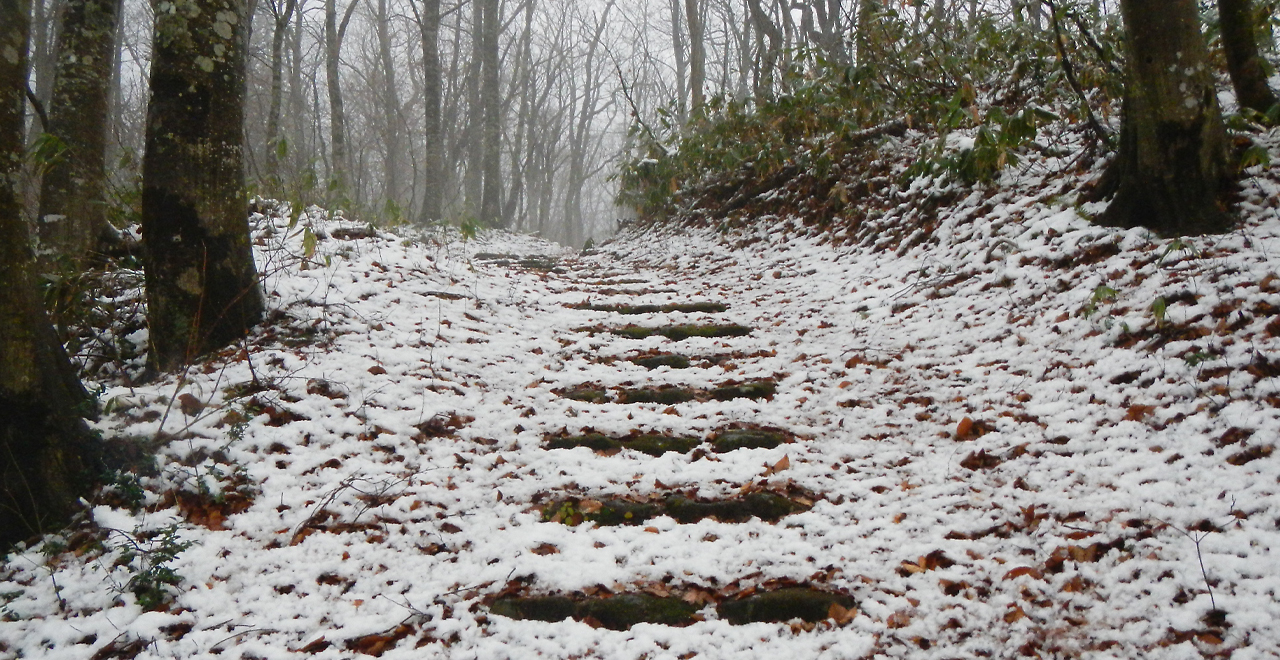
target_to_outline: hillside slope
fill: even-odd
[[[399,236],[328,221],[315,209],[291,227],[286,216],[254,218],[273,319],[252,340],[184,373],[142,386],[105,382],[103,431],[114,444],[159,444],[158,470],[105,490],[77,527],[9,557],[0,573],[0,658],[348,658],[668,658],[1235,657],[1272,657],[1280,651],[1280,457],[1274,456],[1280,405],[1280,224],[1276,180],[1261,170],[1241,189],[1248,218],[1230,235],[1175,241],[1090,225],[1070,194],[1089,174],[1029,168],[1008,173],[999,186],[964,189],[927,181],[910,192],[937,203],[884,207],[875,220],[897,232],[810,230],[799,215],[629,229],[593,254],[580,256],[524,236]]]

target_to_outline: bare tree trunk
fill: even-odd
[[[1256,19],[1251,0],[1219,0],[1218,5],[1222,35],[1222,42],[1228,70],[1240,106],[1265,114],[1278,102],[1267,82],[1267,64],[1259,54],[1255,26]]]
[[[90,256],[120,242],[117,232],[108,222],[106,212],[106,146],[109,123],[111,77],[120,0],[69,0],[63,14],[61,43],[47,131],[63,143],[65,150],[49,167],[42,180],[38,228],[40,245],[39,266],[45,272],[55,271],[58,258],[65,259],[64,265],[74,270],[81,269]]]
[[[0,247],[0,355],[0,554],[8,551],[14,543],[65,524],[75,510],[80,496],[88,494],[92,474],[99,469],[99,446],[92,439],[81,415],[91,412],[89,400],[51,326],[36,286],[35,267],[17,188],[24,151],[25,92],[27,81],[27,45],[30,6],[27,0],[0,0],[0,52],[14,55],[0,58],[0,235],[5,237]]]
[[[687,91],[688,87],[688,59],[684,42],[684,32],[680,0],[670,0],[672,45],[676,71],[676,106],[678,123],[682,126],[688,121]]]
[[[283,148],[279,137],[283,91],[284,61],[284,47],[289,25],[297,4],[297,0],[283,0],[283,5],[277,0],[270,0],[269,7],[274,19],[272,38],[271,63],[271,81],[266,140],[266,182],[270,190],[278,191],[280,187],[279,162]]]
[[[483,38],[484,4],[490,0],[469,0],[472,6],[471,37],[472,55],[467,74],[467,103],[465,137],[466,150],[464,192],[467,211],[474,219],[478,218],[482,204],[483,186],[483,114],[481,96],[483,73]]]
[[[146,282],[152,363],[164,371],[188,364],[196,357],[241,338],[261,319],[263,303],[250,246],[244,190],[243,145],[244,52],[243,37],[248,22],[244,0],[180,0],[174,12],[157,12],[151,72],[152,96],[148,111],[146,152],[143,163],[142,219],[146,253]]]
[[[500,90],[499,53],[499,37],[501,29],[501,0],[482,0],[483,14],[481,35],[482,49],[482,82],[481,86],[483,167],[483,186],[479,220],[487,226],[504,227],[501,211],[501,196],[502,192],[501,165],[502,114]]]
[[[704,20],[702,4],[701,0],[685,0],[686,21],[689,33],[690,71],[690,112],[693,117],[699,117],[703,111],[706,57],[704,33]]]
[[[353,11],[357,4],[354,0],[349,4],[340,22],[337,13],[336,0],[326,0],[325,11],[325,60],[328,96],[330,109],[331,156],[329,189],[341,198],[346,194],[348,184],[347,177],[348,154],[345,125],[346,121],[344,111],[340,77],[341,45]]]
[[[760,67],[759,83],[756,90],[757,102],[762,101],[772,96],[773,92],[774,69],[777,65],[777,60],[783,47],[784,36],[765,11],[758,0],[747,0],[751,15],[751,19],[758,32],[768,38],[769,43],[765,50]]]
[[[1129,227],[1141,225],[1166,235],[1200,234],[1224,231],[1232,222],[1225,208],[1228,177],[1226,134],[1217,99],[1207,47],[1201,31],[1197,0],[1122,0],[1121,9],[1126,27],[1129,70],[1119,151],[1107,174],[1106,188],[1115,187],[1115,197],[1099,221],[1105,224]]]
[[[399,205],[403,194],[400,172],[403,157],[402,134],[400,128],[400,105],[396,85],[395,65],[392,51],[390,29],[390,17],[386,0],[377,0],[377,24],[376,29],[379,47],[379,58],[382,68],[382,104],[381,112],[385,115],[384,132],[384,141],[386,152],[386,161],[384,165],[384,199],[388,207],[392,204]]]
[[[442,70],[439,49],[440,11],[440,0],[423,0],[423,7],[419,19],[424,72],[424,128],[425,138],[423,202],[419,222],[424,226],[443,219],[442,211],[444,186],[444,143],[442,113]]]

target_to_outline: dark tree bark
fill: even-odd
[[[245,0],[177,0],[173,12],[157,12],[143,171],[142,217],[146,256],[146,287],[153,364],[166,371],[189,363],[193,358],[243,337],[262,317],[263,304],[249,242],[243,161],[244,32],[248,20]]]
[[[501,25],[500,0],[482,0],[483,13],[481,35],[482,65],[481,104],[482,108],[483,186],[479,219],[483,224],[493,227],[504,227],[501,211],[502,182],[501,177],[501,160],[502,114],[500,91],[499,50],[499,37]]]
[[[266,181],[271,190],[280,190],[281,184],[279,169],[281,152],[280,127],[283,99],[284,49],[288,28],[297,4],[297,0],[270,1],[269,7],[273,17],[272,45],[271,52],[271,81],[266,140]]]
[[[110,92],[120,0],[68,0],[63,14],[60,46],[47,131],[65,144],[65,151],[52,163],[43,176],[37,225],[39,236],[39,266],[43,273],[55,270],[59,258],[72,270],[82,269],[88,256],[119,244],[118,232],[108,223],[106,211],[106,138],[110,117]]]
[[[381,91],[382,101],[380,110],[385,120],[383,126],[383,136],[386,153],[386,159],[384,163],[384,200],[389,206],[392,202],[399,206],[403,195],[400,170],[403,160],[403,150],[400,111],[400,102],[397,90],[395,64],[392,52],[390,16],[387,0],[378,0],[376,32],[379,46],[379,58],[382,71]]]
[[[705,79],[705,68],[706,58],[702,3],[698,0],[685,0],[686,21],[689,33],[690,73],[689,85],[690,89],[690,110],[695,119],[703,111]]]
[[[329,188],[341,197],[345,194],[348,185],[347,176],[348,159],[345,126],[346,122],[340,78],[341,46],[354,9],[359,4],[352,0],[339,22],[338,18],[336,0],[326,0],[325,9],[325,65],[330,113],[331,157]]]
[[[423,9],[418,16],[423,56],[424,76],[424,124],[425,142],[423,203],[419,221],[423,226],[442,220],[444,184],[444,160],[445,156],[442,114],[442,65],[439,50],[439,36],[441,16],[440,0],[423,0]]]
[[[1218,5],[1222,35],[1222,42],[1228,70],[1240,106],[1251,109],[1264,114],[1277,103],[1277,98],[1267,84],[1266,63],[1259,54],[1255,26],[1255,16],[1251,0],[1219,0]]]
[[[0,109],[0,234],[6,238],[0,244],[0,320],[0,553],[33,534],[50,531],[68,521],[80,496],[88,493],[93,475],[99,468],[97,445],[80,415],[90,412],[90,402],[51,326],[36,287],[34,262],[17,188],[24,149],[24,109],[27,74],[26,54],[30,6],[28,0],[0,0]]]
[[[1100,189],[1104,195],[1115,189],[1114,199],[1099,220],[1104,224],[1126,227],[1144,226],[1164,235],[1188,235],[1225,231],[1232,221],[1225,207],[1225,193],[1229,184],[1226,134],[1216,96],[1206,43],[1201,32],[1196,0],[1122,0],[1121,8],[1127,32],[1128,72],[1120,146]]]

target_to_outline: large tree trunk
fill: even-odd
[[[1102,192],[1114,187],[1116,195],[1099,222],[1122,227],[1144,226],[1165,235],[1202,234],[1226,230],[1232,221],[1224,205],[1229,176],[1226,134],[1217,100],[1206,44],[1200,29],[1196,0],[1122,0],[1121,8],[1128,35],[1128,77],[1119,152],[1108,173]]]
[[[1254,11],[1251,0],[1219,0],[1218,4],[1224,53],[1226,57],[1228,71],[1240,106],[1265,114],[1278,102],[1267,82],[1266,65],[1258,51]]]
[[[92,476],[98,469],[98,449],[80,415],[90,412],[90,403],[52,329],[36,287],[34,262],[26,224],[23,220],[17,187],[22,163],[28,35],[30,6],[27,0],[0,0],[0,51],[14,56],[0,58],[0,235],[6,239],[0,242],[0,297],[0,553],[33,534],[50,531],[68,521],[80,496],[88,493]]]
[[[118,234],[108,221],[106,211],[106,136],[110,119],[110,90],[117,21],[121,0],[69,0],[63,14],[60,47],[47,131],[65,144],[65,150],[46,171],[42,180],[38,227],[40,269],[45,272],[53,271],[60,256],[67,268],[79,270],[90,255],[118,243]]]
[[[152,98],[148,109],[146,151],[143,163],[142,219],[146,254],[146,283],[153,364],[166,371],[187,364],[195,357],[239,339],[262,318],[263,304],[249,242],[243,163],[244,30],[247,23],[245,0],[178,0],[174,12],[157,12],[151,74]]]
[[[498,227],[504,226],[501,210],[502,181],[501,176],[501,150],[502,122],[499,61],[499,36],[501,24],[500,0],[483,0],[483,21],[481,34],[482,46],[482,84],[481,88],[483,156],[483,188],[479,220],[487,226]]]
[[[440,0],[424,0],[422,12],[419,16],[424,70],[424,122],[425,142],[423,203],[419,221],[423,226],[442,220],[444,181],[444,159],[445,155],[442,116],[442,66],[439,52],[440,10]]]

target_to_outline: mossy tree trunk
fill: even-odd
[[[34,533],[48,531],[68,521],[80,496],[87,494],[96,465],[97,446],[81,416],[89,410],[88,398],[52,328],[36,288],[33,257],[16,187],[23,157],[24,92],[26,84],[26,53],[30,7],[29,0],[0,0],[0,236],[6,237],[0,244],[0,303],[0,553]]]
[[[153,364],[164,371],[180,367],[196,357],[241,338],[261,319],[263,303],[250,246],[244,185],[243,151],[244,35],[248,20],[245,0],[164,0],[156,2],[156,19],[143,174],[142,216],[146,258],[146,283]]]
[[[1201,32],[1196,0],[1122,0],[1121,9],[1127,32],[1128,75],[1119,151],[1101,187],[1104,195],[1114,191],[1114,199],[1099,220],[1103,224],[1125,227],[1144,226],[1163,235],[1191,235],[1225,231],[1233,221],[1226,208],[1226,195],[1230,181],[1226,133],[1216,95],[1206,42]]]
[[[61,258],[70,269],[81,269],[88,257],[118,244],[120,239],[107,219],[105,158],[110,106],[109,98],[120,0],[68,0],[63,12],[61,37],[49,116],[48,132],[63,143],[65,150],[49,167],[42,179],[38,222],[40,267],[45,273],[53,270]]]
[[[499,38],[501,30],[501,4],[499,0],[482,0],[482,22],[480,30],[481,50],[481,104],[482,122],[481,127],[483,184],[479,219],[484,225],[492,227],[505,227],[501,211],[501,194],[503,185],[501,177],[501,144],[503,119],[501,91]]]
[[[424,124],[425,142],[423,202],[420,215],[420,224],[424,226],[441,220],[444,195],[444,131],[442,115],[442,67],[439,49],[439,35],[441,19],[440,0],[423,0],[421,14],[416,14],[420,26],[424,76]]]
[[[1267,82],[1267,65],[1259,54],[1255,27],[1256,15],[1251,0],[1219,0],[1218,5],[1222,37],[1222,42],[1228,70],[1240,106],[1264,113],[1278,102]]]

